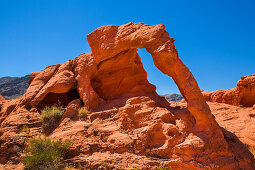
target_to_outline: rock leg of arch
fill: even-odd
[[[205,101],[203,97],[200,89],[194,77],[190,71],[184,63],[177,57],[173,59],[170,54],[169,56],[163,55],[162,57],[159,55],[155,55],[149,48],[148,50],[152,55],[155,64],[157,68],[163,72],[165,74],[172,77],[174,81],[177,85],[181,93],[184,97],[187,102],[188,106],[188,109],[195,118],[197,122],[200,126],[205,127],[209,125],[210,123],[214,125],[217,124],[211,114],[209,107]]]

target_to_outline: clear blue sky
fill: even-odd
[[[81,53],[91,52],[86,39],[86,35],[98,27],[111,24],[119,25],[131,22],[143,22],[150,25],[161,24],[165,25],[166,29],[175,40],[175,44],[181,59],[190,69],[199,83],[201,89],[208,90],[226,89],[235,87],[237,81],[244,75],[255,74],[255,0],[249,0],[158,0],[143,0],[113,1],[93,0],[89,1],[85,0],[0,0],[0,56],[1,60],[0,71],[0,77],[7,76],[22,76],[37,70],[43,70],[46,66],[64,62],[69,59],[72,59]],[[152,62],[151,56],[144,50],[139,50],[145,68],[148,73],[148,77],[149,81],[157,86],[158,93],[162,94],[179,92],[172,80],[156,69]]]

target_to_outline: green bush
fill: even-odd
[[[23,125],[23,127],[22,125],[19,131],[19,133],[24,133],[28,134],[29,132],[30,131],[28,126],[27,125]]]
[[[81,107],[78,112],[78,116],[81,120],[85,120],[90,113],[91,113],[87,108],[83,107]]]
[[[42,132],[44,132],[55,127],[58,123],[65,111],[65,110],[63,107],[59,106],[53,106],[49,107],[47,106],[41,111],[40,120],[42,124]]]
[[[172,170],[172,167],[171,166],[167,167],[160,166],[155,168],[157,169],[155,170]]]
[[[64,162],[63,158],[71,144],[71,142],[69,141],[62,142],[61,140],[57,140],[55,141],[49,138],[45,137],[39,137],[37,138],[33,138],[29,140],[28,146],[25,150],[25,155],[22,159],[22,163],[24,164],[25,168],[25,169],[36,170],[54,170],[63,169],[65,165],[64,166]]]
[[[253,155],[255,159],[255,147],[254,147],[247,145],[246,145],[250,152],[253,154]]]
[[[224,129],[228,131],[228,129],[225,125],[224,128]]]

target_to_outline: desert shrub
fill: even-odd
[[[224,128],[224,129],[228,131],[228,129],[225,125]]]
[[[249,146],[247,144],[247,147],[252,154],[253,154],[253,155],[255,159],[255,147]]]
[[[171,166],[167,167],[159,166],[155,168],[157,169],[155,170],[172,170],[172,167]]]
[[[243,105],[239,105],[240,109],[241,108],[245,107]]]
[[[65,111],[65,109],[61,106],[50,106],[52,107],[47,106],[41,111],[40,120],[42,124],[42,131],[44,132],[56,126],[61,118]]]
[[[22,163],[24,164],[25,168],[25,169],[36,170],[54,170],[63,169],[65,165],[64,166],[64,162],[63,158],[71,144],[71,142],[69,141],[62,142],[61,140],[57,140],[55,141],[49,138],[45,137],[39,137],[37,138],[33,138],[29,140],[28,146],[25,150],[25,155],[22,159]]]
[[[90,113],[91,113],[87,108],[83,107],[81,107],[78,112],[78,116],[81,120],[85,120]]]
[[[25,125],[21,126],[21,128],[19,129],[19,133],[27,133],[28,135],[29,131],[30,131],[28,126],[26,125]]]

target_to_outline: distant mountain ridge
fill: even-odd
[[[29,85],[30,74],[25,76],[21,77],[4,77],[0,78],[0,94],[6,99],[11,99],[16,98],[24,94],[26,91]]]
[[[162,95],[167,99],[165,100],[178,102],[181,101],[183,99],[184,99],[182,95],[178,94],[174,94],[176,93],[172,94]]]

